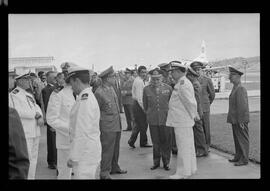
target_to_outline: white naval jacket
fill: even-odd
[[[69,124],[70,128],[71,144],[69,160],[70,159],[77,162],[83,161],[87,161],[91,164],[96,164],[100,162],[101,158],[101,152],[100,131],[99,127],[100,113],[100,109],[97,101],[90,87],[85,89],[81,92],[77,98],[75,103],[72,108],[70,115],[70,120]]]
[[[72,87],[70,85],[66,85],[63,89],[58,92],[57,91],[57,90],[52,92],[49,99],[46,116],[47,122],[50,126],[56,130],[56,148],[59,149],[69,149],[70,147],[69,125],[70,113],[72,107],[75,103],[75,99],[74,99]]]
[[[187,76],[184,76],[179,79],[177,83],[174,87],[169,103],[169,109],[166,124],[168,126],[174,127],[175,128],[188,127],[193,128],[191,127],[195,124],[194,119],[197,114],[197,105],[194,93],[194,89],[191,82],[185,77]]]
[[[9,93],[9,107],[15,108],[17,111],[20,117],[23,127],[26,139],[27,138],[32,138],[40,136],[40,128],[37,124],[37,122],[35,118],[36,113],[39,113],[42,117],[42,112],[39,106],[37,105],[35,100],[32,94],[29,93],[25,90],[20,87],[16,87],[14,90]]]

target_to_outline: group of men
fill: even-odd
[[[18,168],[17,172],[21,171],[21,178],[34,179],[35,175],[38,153],[38,149],[40,134],[40,127],[47,127],[47,160],[49,169],[57,169],[57,179],[71,179],[73,174],[73,179],[111,179],[111,174],[125,174],[128,170],[122,170],[118,162],[122,127],[120,114],[123,106],[127,124],[127,131],[132,131],[128,143],[130,147],[135,148],[135,142],[140,132],[140,147],[152,147],[149,143],[146,132],[149,127],[153,147],[153,165],[150,170],[154,170],[160,167],[161,158],[164,170],[170,170],[169,166],[171,154],[177,154],[177,166],[176,173],[169,177],[174,179],[187,178],[197,171],[196,157],[203,157],[208,156],[209,148],[211,143],[210,134],[210,106],[216,96],[211,79],[204,76],[202,71],[204,64],[198,61],[192,62],[188,67],[179,61],[172,61],[168,63],[163,63],[148,72],[145,66],[139,66],[134,78],[132,70],[126,68],[124,80],[119,81],[112,66],[102,72],[98,75],[92,71],[67,62],[61,65],[62,73],[46,72],[46,85],[43,79],[44,74],[39,74],[40,80],[33,74],[26,74],[15,77],[17,88],[11,88],[15,74],[9,78],[10,87],[9,100],[9,115],[12,126],[20,126],[21,139],[16,139],[19,145],[16,151],[14,139],[9,143],[14,145],[12,150],[18,152],[24,167]],[[234,85],[229,101],[228,123],[232,123],[236,154],[230,162],[235,162],[236,166],[246,165],[248,161],[248,127],[249,117],[247,95],[245,88],[241,86],[240,78],[243,73],[230,66],[230,80]],[[10,178],[19,178],[15,172],[16,165],[12,165]],[[14,154],[10,153],[10,159],[14,158]],[[184,168],[179,168],[182,160]]]

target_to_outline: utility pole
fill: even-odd
[[[243,59],[242,63],[244,64],[245,72],[245,85],[246,83],[246,74],[247,76],[246,71],[246,67],[248,63],[246,59]]]

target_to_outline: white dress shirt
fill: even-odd
[[[134,81],[132,87],[132,98],[138,102],[142,109],[143,109],[143,88],[149,84],[147,81],[143,81],[143,79],[139,76],[137,76]]]

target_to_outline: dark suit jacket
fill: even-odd
[[[199,115],[199,116],[201,119],[203,115],[202,100],[202,91],[201,86],[198,80],[196,79],[195,78],[192,82],[194,89],[195,98],[197,103],[197,111]]]
[[[101,85],[98,88],[95,92],[95,96],[99,105],[101,114],[100,117],[100,129],[101,131],[112,132],[117,132],[121,131],[121,125],[120,112],[118,100],[117,96],[113,88],[114,87]]]
[[[215,92],[213,84],[211,79],[205,76],[201,75],[202,76],[198,77],[198,80],[200,83],[202,91],[202,104],[203,112],[210,112],[210,106],[212,103],[215,97]]]
[[[240,84],[239,84],[233,88],[229,97],[229,109],[227,118],[227,122],[233,124],[248,122],[249,122],[249,112],[248,97],[246,89]]]
[[[9,108],[9,158],[8,162],[9,168],[9,179],[27,179],[29,167],[30,162],[29,161],[27,146],[25,135],[21,121],[18,112],[13,108]]]
[[[52,86],[49,84],[48,83],[46,87],[42,89],[41,94],[42,92],[42,98],[44,106],[45,113],[46,113],[49,100],[51,94],[55,88],[55,86]]]

